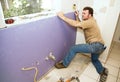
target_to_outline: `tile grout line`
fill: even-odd
[[[120,68],[119,66],[119,70],[116,82],[118,81],[120,72]]]

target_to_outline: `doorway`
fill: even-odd
[[[113,37],[113,40],[112,40],[111,47],[110,46],[109,55],[112,52],[113,49],[115,50],[120,48],[120,14],[119,14],[118,21],[117,21],[116,29],[115,29],[115,32]],[[115,49],[114,48],[115,48]]]

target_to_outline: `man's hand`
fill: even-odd
[[[79,16],[79,11],[75,11],[75,13],[74,13],[76,17],[76,20],[79,21],[80,21]]]
[[[64,20],[64,16],[65,17],[63,12],[58,12],[57,15],[58,17]]]
[[[79,21],[71,19],[63,15],[65,14],[63,12],[59,12],[58,11],[57,16],[70,25],[74,27],[78,27],[79,26],[78,22],[79,24]]]
[[[79,15],[79,11],[75,11],[75,16],[78,17]]]

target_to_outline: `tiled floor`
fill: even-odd
[[[81,82],[99,82],[99,75],[96,71],[96,70],[90,61],[90,57],[79,54],[77,54],[75,58],[72,61],[68,68],[63,69],[59,69],[53,68],[54,69],[50,72],[39,81],[40,82],[59,82],[59,79],[62,78],[63,78],[65,82],[67,82],[66,80],[73,76],[79,77],[80,81]],[[109,73],[108,77],[107,82],[120,82],[120,43],[118,44],[119,43],[114,43],[112,50],[110,54],[106,63],[104,64],[103,65],[109,69]],[[76,82],[75,80],[74,82]]]

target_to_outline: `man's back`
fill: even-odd
[[[102,43],[103,45],[104,43],[104,42],[101,36],[101,34],[98,26],[96,20],[92,17],[90,18],[89,19],[82,22],[81,21],[82,28],[84,32],[85,38],[87,43],[98,42]]]

